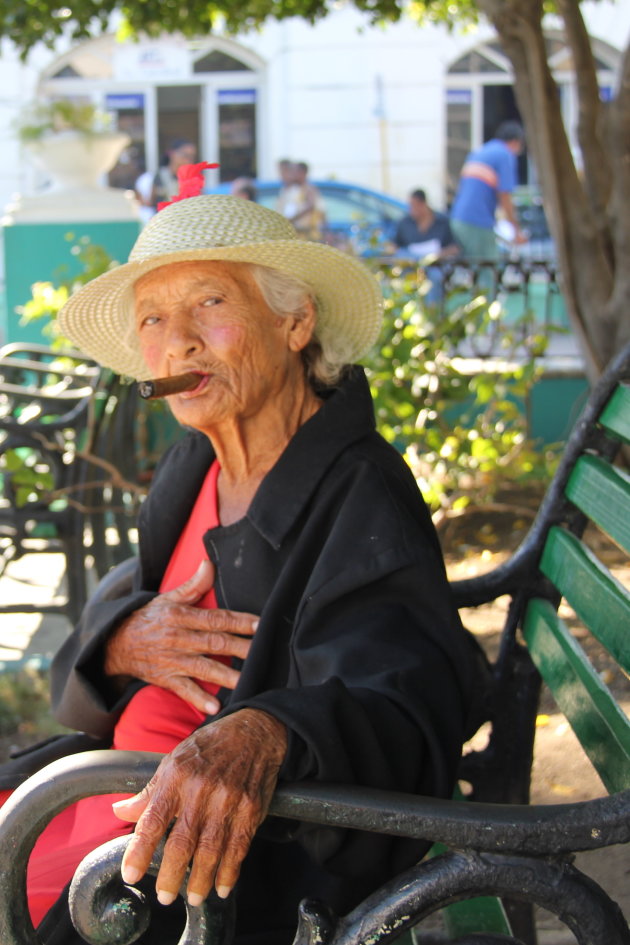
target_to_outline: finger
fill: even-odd
[[[204,558],[190,579],[172,590],[167,592],[162,596],[174,601],[183,603],[194,604],[213,588],[215,577],[215,569],[213,564],[209,559]]]
[[[252,640],[229,633],[210,631],[206,635],[206,640],[204,650],[206,653],[215,656],[222,656],[237,657],[244,660],[247,656],[251,647]]]
[[[200,621],[194,617],[189,620],[185,619],[186,627],[175,627],[165,633],[164,645],[169,649],[180,653],[195,654],[210,656],[218,656],[246,658],[251,647],[251,639],[231,633],[207,629],[207,622],[203,617]],[[180,621],[179,614],[176,620]],[[196,628],[190,625],[197,624]]]
[[[239,634],[252,637],[258,627],[259,619],[257,615],[223,609],[214,609],[196,608],[203,626],[199,628],[217,632],[224,632],[228,634]]]
[[[161,839],[165,834],[174,814],[169,804],[160,801],[154,797],[150,801],[146,809],[139,818],[134,832],[127,846],[121,865],[121,874],[124,882],[131,885],[137,882],[148,870],[154,853]]]
[[[248,852],[255,833],[261,821],[261,805],[253,799],[243,795],[239,804],[239,811],[231,826],[231,830],[216,871],[215,880],[215,888],[219,897],[225,899],[234,887],[238,879],[243,861]],[[192,885],[192,875],[189,884],[189,901],[191,891],[197,888]]]
[[[189,657],[187,665],[190,669],[188,675],[194,679],[200,679],[206,682],[212,683],[234,689],[236,686],[240,677],[240,672],[224,662],[221,662],[210,657],[200,656],[196,657]]]
[[[186,816],[189,811],[183,810],[171,831],[165,846],[160,867],[156,881],[156,890],[159,901],[166,906],[173,902],[182,886],[188,867],[199,848],[198,833],[198,826],[190,821]],[[204,858],[205,868],[210,874],[210,878],[206,880],[207,889],[206,896],[209,890],[216,867],[216,856],[211,854],[208,860]]]
[[[183,700],[201,712],[208,715],[214,715],[221,709],[221,703],[211,694],[207,692],[195,683],[193,679],[185,677],[178,677],[176,681],[172,681],[169,688]],[[204,678],[199,675],[195,674],[196,678]],[[206,680],[211,682],[214,680]]]

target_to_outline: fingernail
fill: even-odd
[[[259,621],[258,620],[254,620],[256,621],[253,621],[252,626],[253,631],[255,631],[257,630],[259,625]]]
[[[205,705],[205,712],[210,715],[215,715],[218,711],[219,708],[216,703],[212,702],[206,702]]]
[[[216,887],[216,891],[218,896],[223,899],[226,899],[229,895],[231,891],[231,887],[221,885]]]
[[[204,902],[204,897],[197,893],[189,892],[187,897],[189,905],[193,907],[198,907]]]
[[[138,868],[124,864],[121,868],[121,874],[124,884],[132,885],[138,882],[141,878],[143,874]]]
[[[173,903],[177,896],[177,894],[172,892],[160,889],[157,889],[157,899],[162,905],[167,906]]]

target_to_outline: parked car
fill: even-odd
[[[325,201],[327,218],[326,241],[341,248],[350,248],[359,255],[379,255],[386,252],[394,237],[399,220],[407,213],[406,203],[388,195],[356,184],[332,180],[313,180]],[[275,209],[280,187],[280,181],[256,180],[255,184],[257,203]],[[205,191],[209,193],[230,193],[230,184],[226,183]]]

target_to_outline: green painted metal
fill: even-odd
[[[529,437],[544,444],[564,442],[568,437],[586,402],[589,392],[589,385],[583,374],[553,374],[544,372],[544,361],[542,361],[543,373],[535,382],[530,392],[527,405],[528,429]]]
[[[621,709],[551,604],[543,599],[535,598],[528,603],[523,626],[523,632],[533,660],[568,720],[608,791],[613,793],[630,787],[630,722]]]
[[[482,896],[471,899],[452,903],[440,911],[445,930],[451,939],[455,940],[466,934],[473,932],[481,932],[510,935],[512,931],[509,921],[500,898],[489,896]],[[429,852],[428,857],[434,857],[446,852],[448,848],[444,844],[435,843]],[[464,800],[465,796],[457,785],[452,795],[455,800]]]
[[[81,267],[71,252],[71,247],[86,237],[92,244],[103,246],[116,261],[125,262],[139,232],[139,224],[135,221],[115,221],[111,222],[19,223],[3,227],[4,257],[6,280],[6,296],[0,338],[2,344],[15,341],[49,343],[51,339],[41,332],[47,319],[38,320],[25,325],[21,325],[21,315],[15,310],[30,300],[32,283],[51,281],[57,284],[60,279],[77,275]]]
[[[565,491],[569,499],[579,508],[626,552],[630,553],[630,515],[620,515],[620,509],[630,509],[630,475],[621,469],[611,466],[599,457],[584,455],[578,461],[568,481]]]
[[[630,671],[630,593],[599,561],[591,551],[575,536],[557,527],[552,527],[549,533],[539,567],[560,591],[590,631],[606,648],[626,671]]]
[[[510,935],[512,931],[506,914],[500,899],[486,896],[453,903],[442,911],[442,918],[445,930],[450,938],[454,941],[471,932]]]
[[[620,384],[602,412],[599,421],[605,428],[625,442],[630,444],[630,384]]]

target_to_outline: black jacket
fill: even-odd
[[[317,779],[443,796],[452,790],[472,684],[473,664],[469,643],[451,599],[439,547],[429,514],[405,461],[376,433],[370,393],[362,370],[355,368],[340,387],[326,393],[324,405],[297,433],[261,485],[245,518],[234,524],[209,530],[204,541],[217,573],[218,606],[260,614],[261,620],[235,692],[223,692],[224,714],[246,706],[262,708],[283,721],[289,730],[289,749],[280,775],[284,780]],[[157,471],[139,521],[140,553],[134,592],[121,600],[87,606],[81,622],[57,656],[52,670],[54,712],[62,723],[100,735],[108,734],[137,683],[120,698],[111,690],[102,672],[102,645],[115,624],[155,595],[166,565],[214,455],[207,437],[193,432],[169,450]],[[421,851],[418,845],[361,833],[302,829],[301,843],[327,873],[379,878],[411,862]]]

